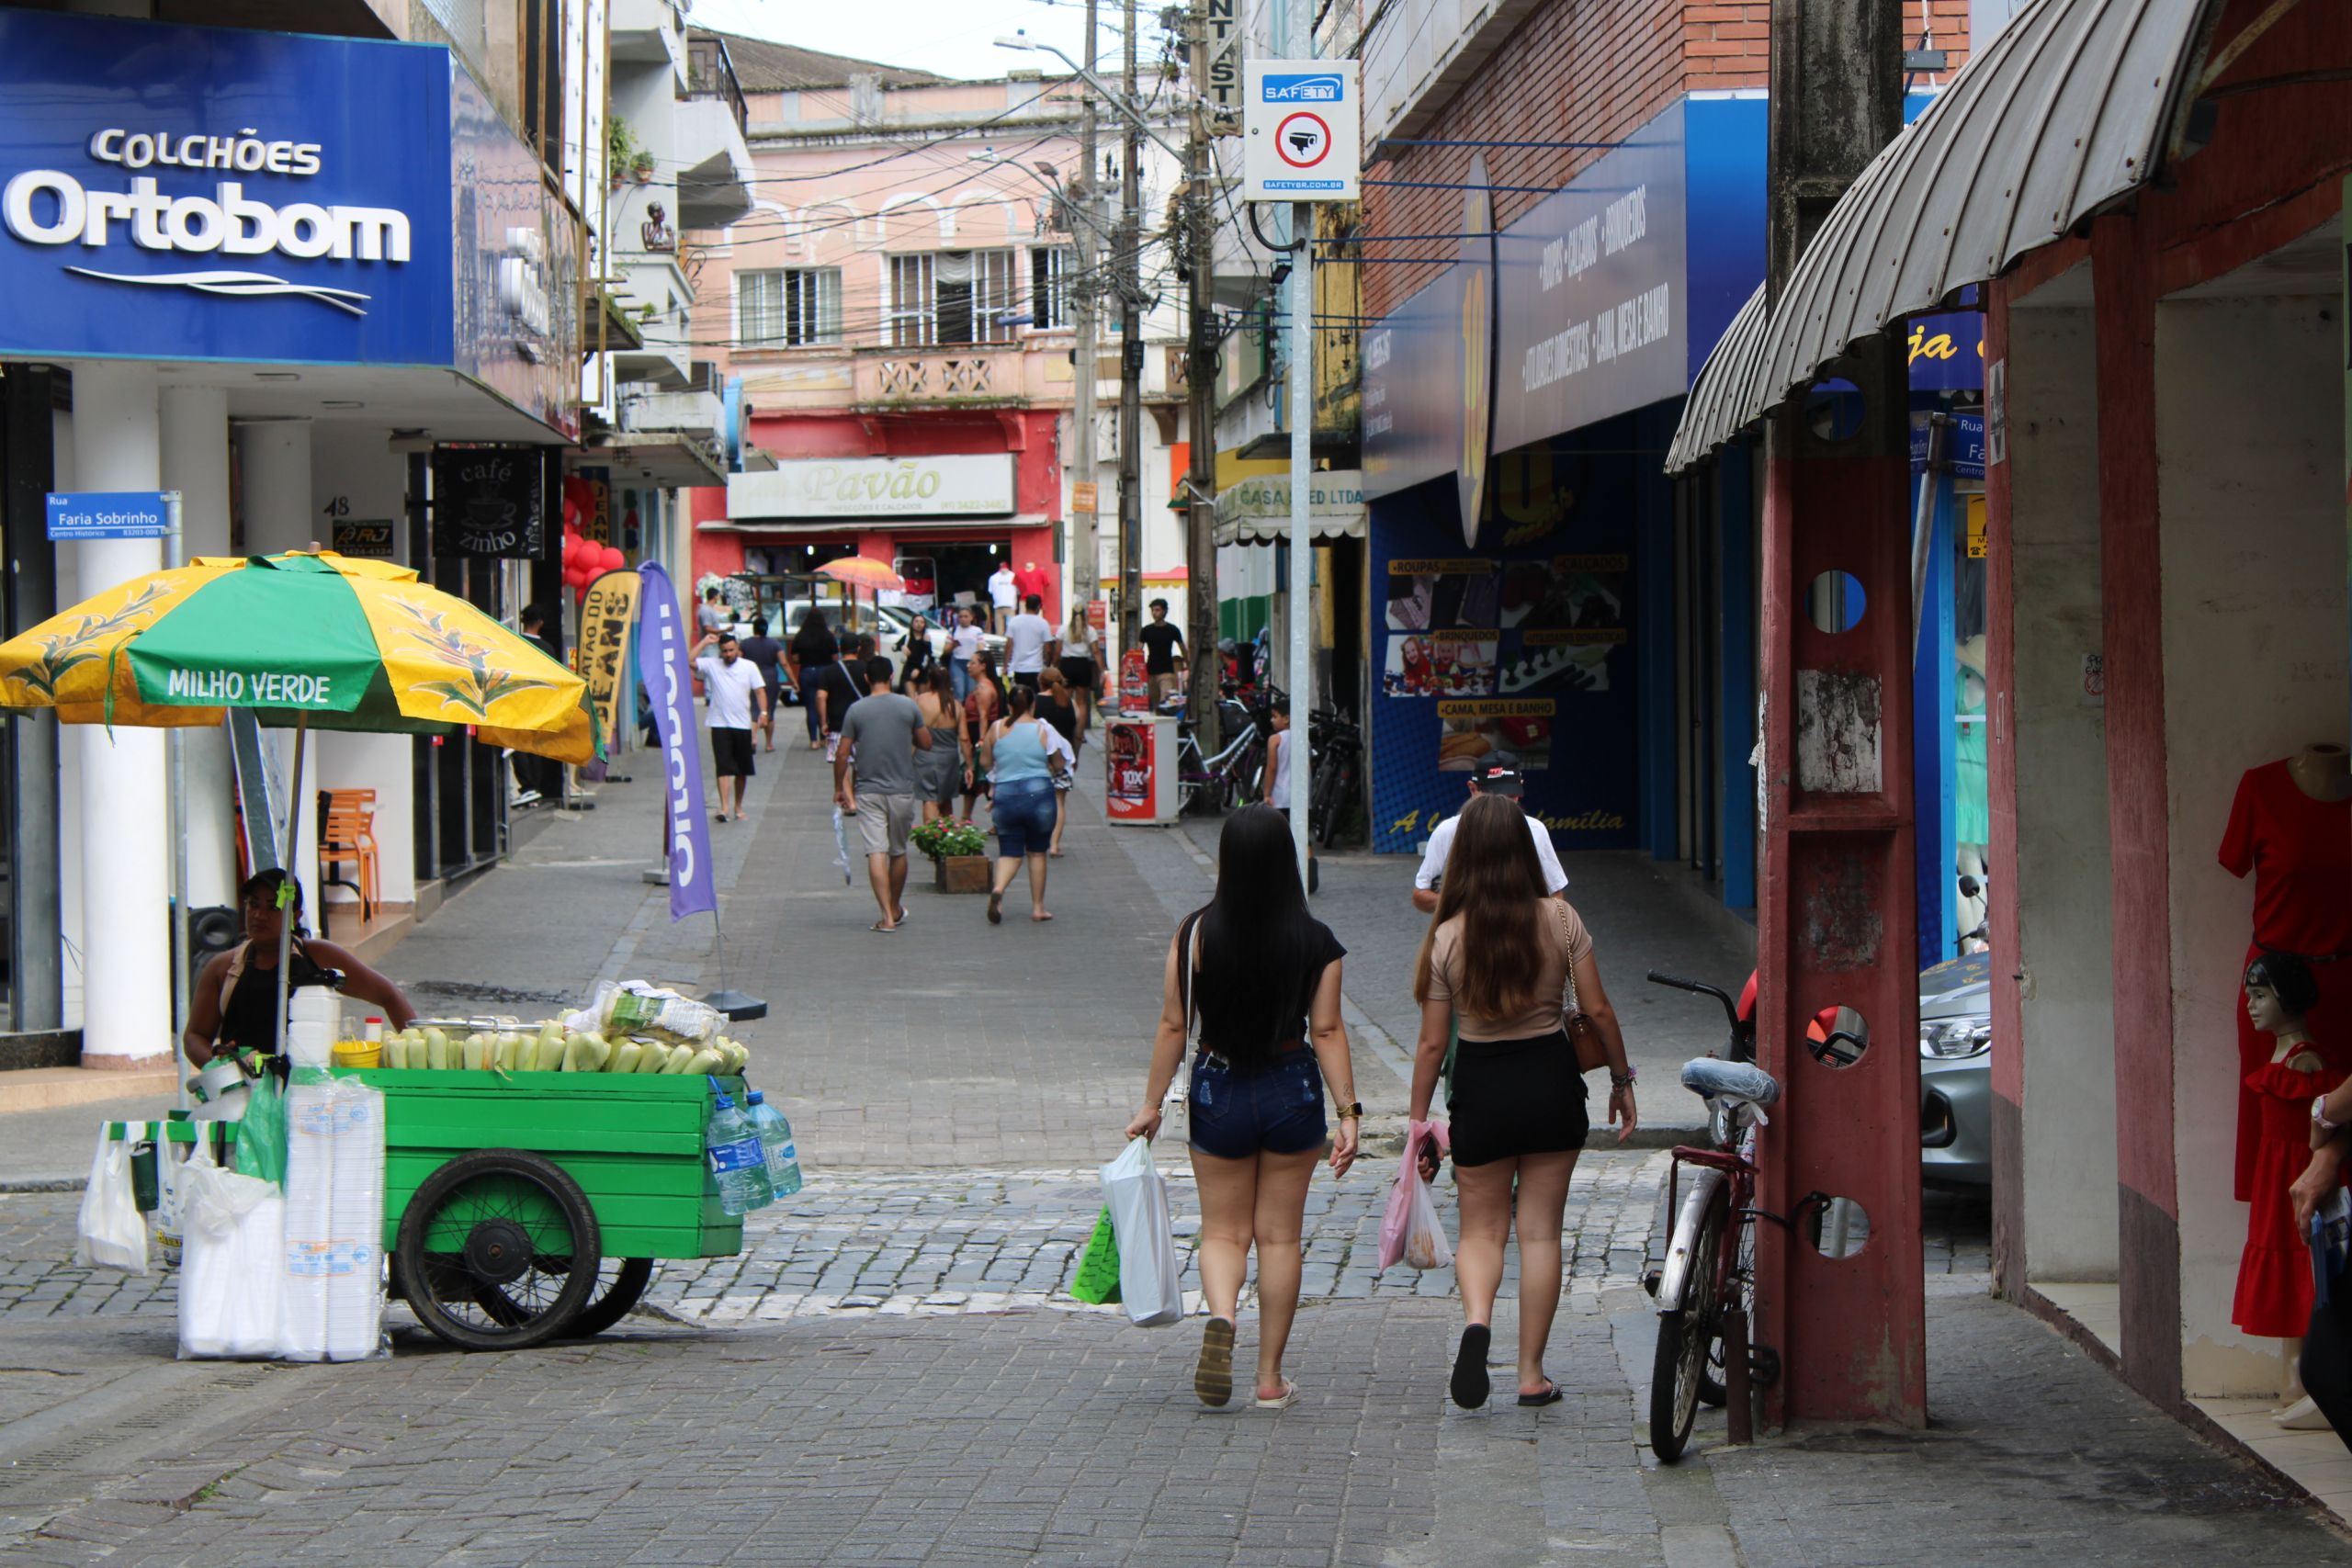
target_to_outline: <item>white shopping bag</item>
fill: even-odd
[[[1119,1249],[1121,1298],[1133,1323],[1143,1326],[1168,1325],[1183,1318],[1180,1263],[1173,1240],[1168,1188],[1153,1164],[1148,1141],[1138,1136],[1115,1158],[1101,1168],[1100,1175]]]
[[[178,1296],[180,1357],[184,1358],[269,1358],[276,1355],[279,1326],[285,1200],[272,1182],[221,1168],[212,1158],[208,1140],[200,1138],[182,1171],[183,1263]]]
[[[110,1268],[142,1275],[148,1272],[147,1226],[136,1205],[130,1171],[131,1147],[130,1138],[113,1138],[107,1124],[101,1124],[84,1198],[78,1214],[75,1261],[83,1267]]]
[[[173,1143],[164,1134],[169,1123],[152,1123],[156,1169],[157,1205],[153,1216],[153,1238],[164,1269],[177,1269],[182,1264],[181,1181],[186,1167],[182,1153],[188,1145]],[[210,1135],[208,1128],[198,1133],[199,1138]]]

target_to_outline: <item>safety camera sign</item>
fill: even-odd
[[[1244,199],[1259,201],[1357,200],[1361,141],[1358,62],[1351,60],[1253,60],[1245,63],[1244,112]]]

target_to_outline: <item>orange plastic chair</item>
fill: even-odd
[[[363,920],[369,919],[379,900],[380,875],[378,846],[372,829],[376,795],[374,789],[321,790],[319,844],[322,931],[324,927],[323,888],[331,885],[348,887],[359,895]],[[335,868],[352,866],[359,877],[356,884],[333,874]]]

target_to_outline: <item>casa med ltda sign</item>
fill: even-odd
[[[0,9],[0,355],[419,366],[455,369],[481,380],[535,416],[563,415],[560,384],[572,325],[576,246],[531,153],[495,115],[481,90],[443,48]]]

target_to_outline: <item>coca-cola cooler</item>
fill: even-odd
[[[1179,720],[1174,717],[1124,714],[1107,716],[1104,739],[1106,817],[1114,825],[1169,825],[1176,819],[1180,807],[1178,782]]]

